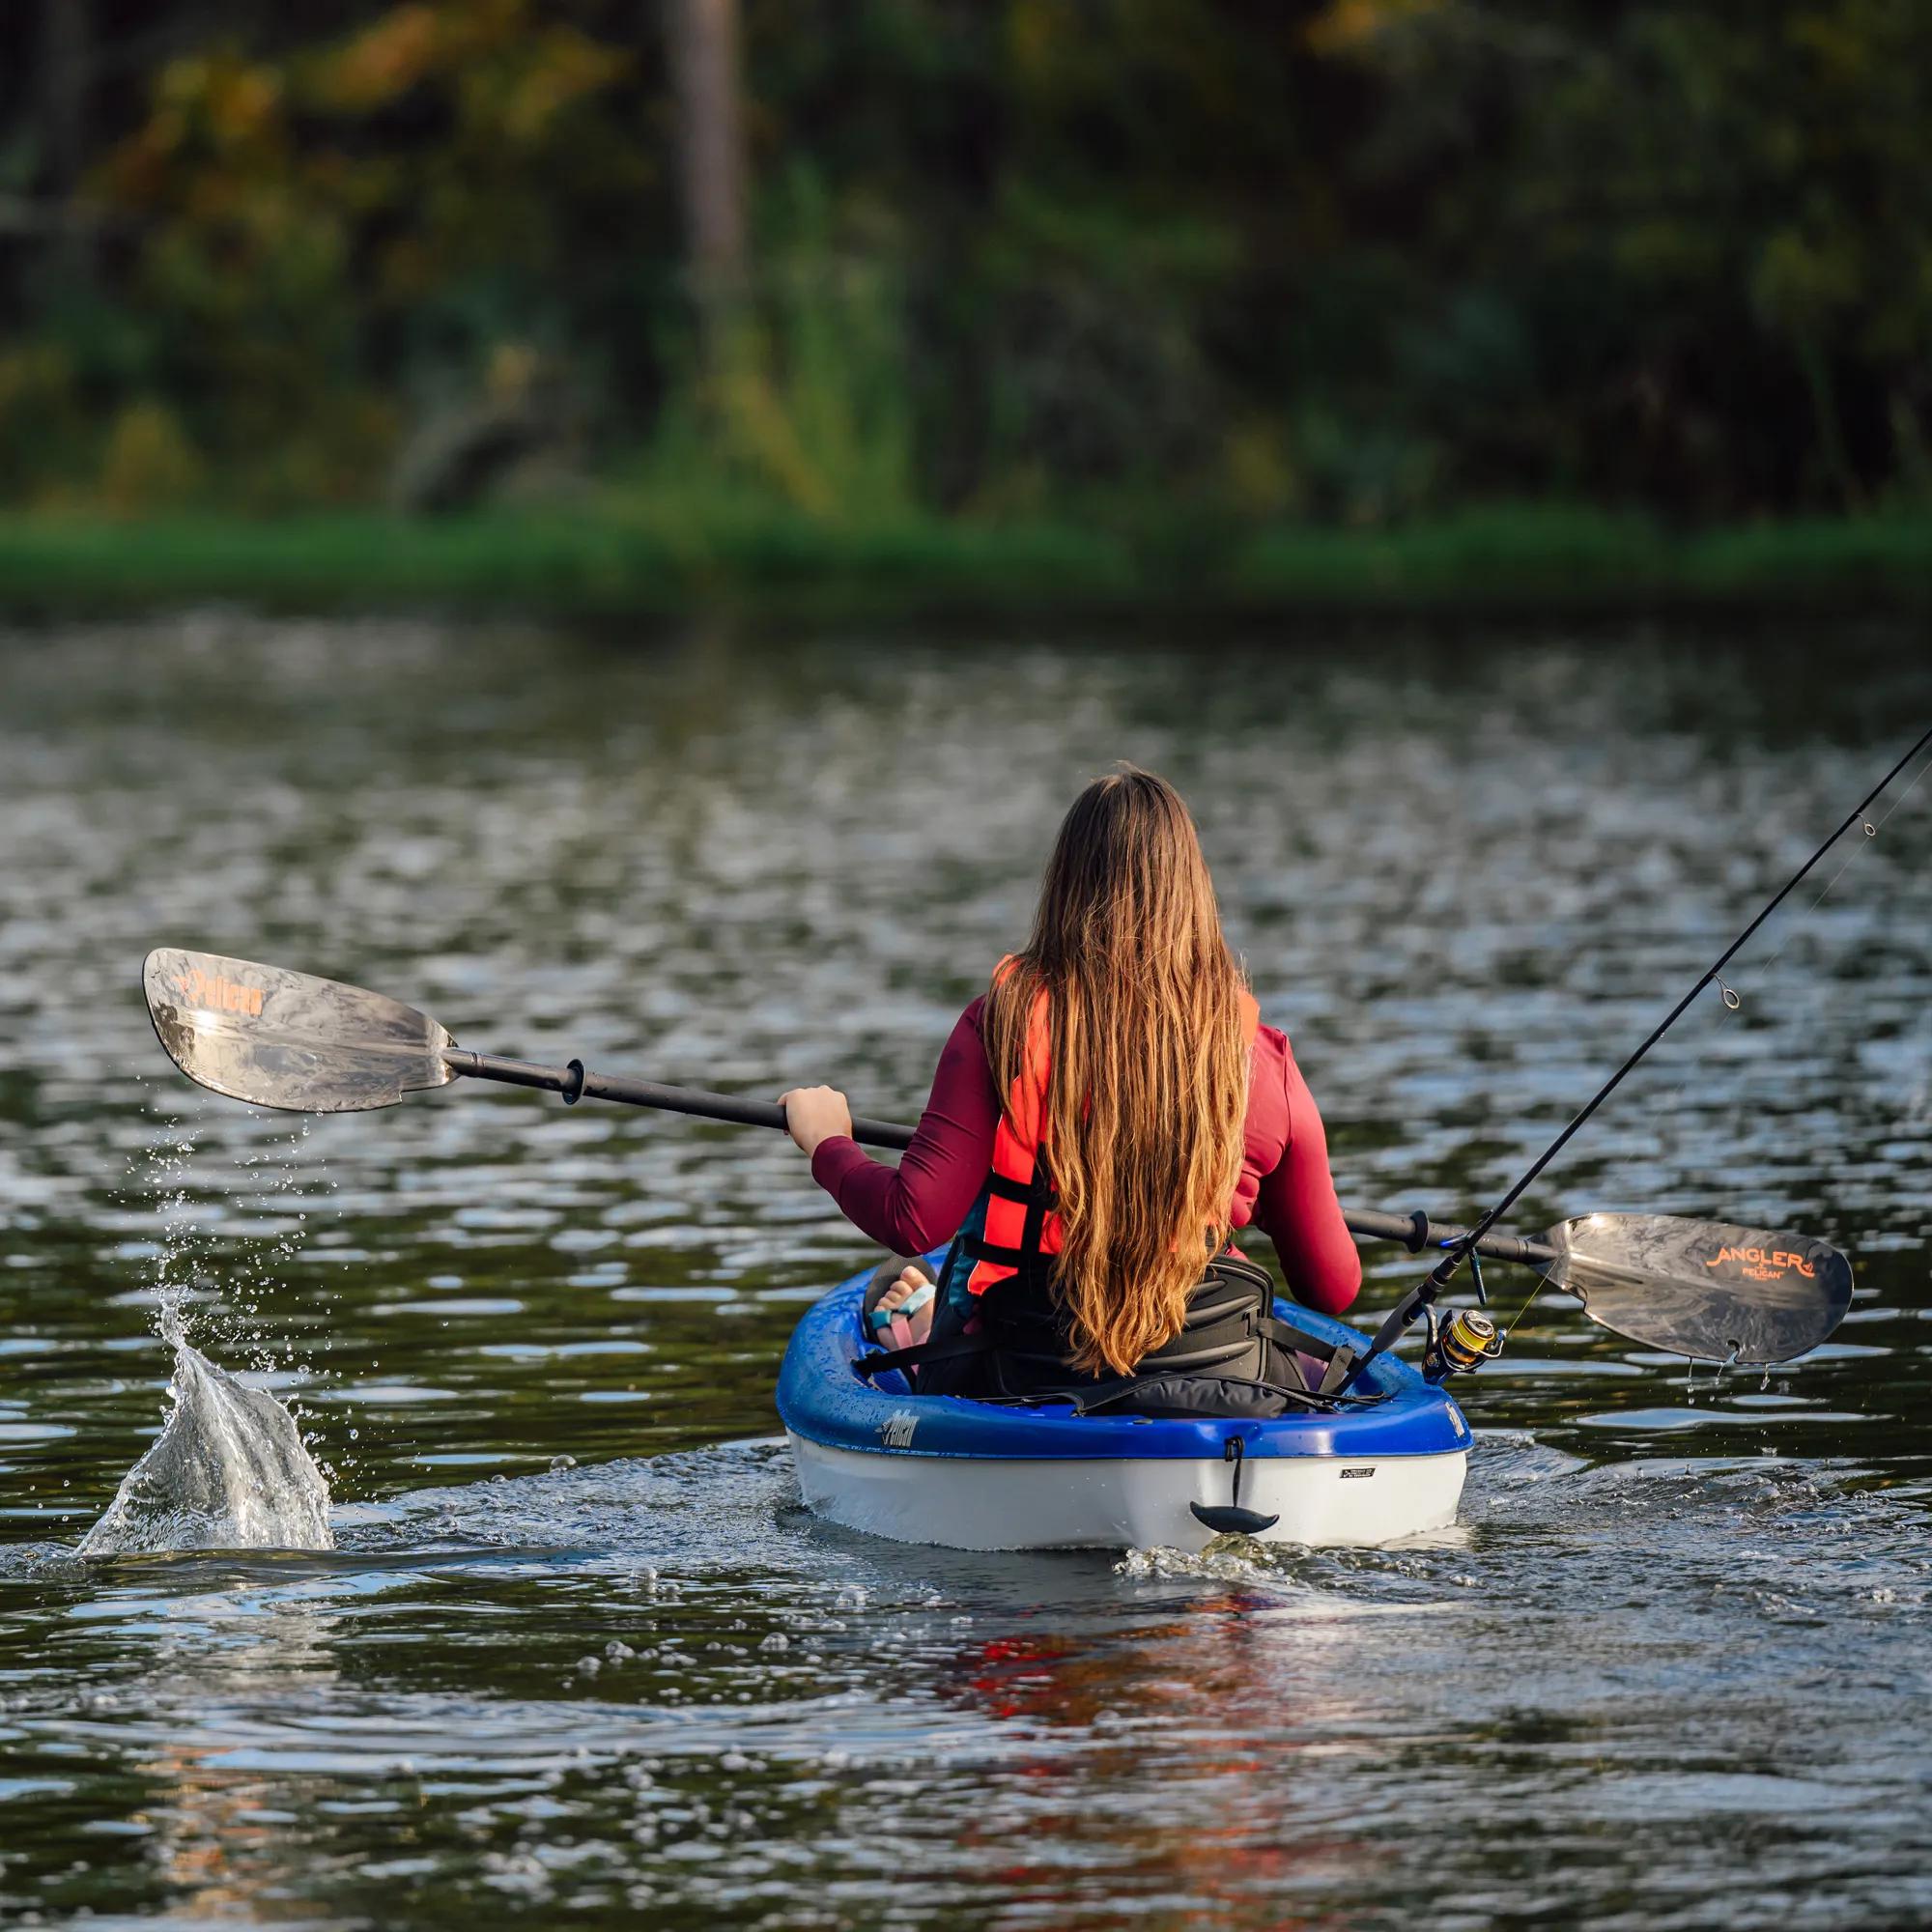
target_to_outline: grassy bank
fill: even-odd
[[[302,611],[430,606],[567,613],[662,615],[712,602],[823,611],[1120,610],[1187,604],[1254,611],[1552,609],[1577,611],[1690,608],[1932,609],[1932,516],[1761,525],[1673,535],[1643,520],[1588,511],[1521,508],[1477,512],[1400,529],[1249,528],[1186,522],[1106,527],[1047,522],[996,525],[910,517],[858,526],[761,506],[649,511],[602,500],[579,510],[407,519],[375,513],[319,513],[265,522],[202,517],[135,522],[0,517],[0,610],[14,615],[99,613],[214,600]]]

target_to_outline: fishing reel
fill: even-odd
[[[1437,1384],[1452,1374],[1472,1373],[1486,1361],[1496,1359],[1503,1350],[1505,1336],[1492,1318],[1478,1309],[1458,1308],[1441,1319],[1433,1303],[1425,1304],[1428,1337],[1421,1364],[1425,1380]],[[1478,1258],[1472,1251],[1469,1257],[1473,1285],[1480,1302],[1487,1306],[1488,1297]]]
[[[1432,1383],[1438,1383],[1452,1374],[1469,1373],[1501,1354],[1506,1337],[1492,1318],[1474,1309],[1455,1309],[1446,1320],[1439,1320],[1434,1307],[1426,1311],[1430,1332],[1422,1360],[1422,1376]]]

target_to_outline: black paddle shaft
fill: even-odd
[[[589,1071],[576,1059],[563,1067],[549,1066],[450,1047],[441,1055],[446,1065],[459,1074],[558,1094],[570,1105],[584,1097],[783,1131],[788,1126],[784,1108],[773,1102]],[[902,1151],[912,1143],[913,1127],[856,1116],[852,1122],[852,1138],[862,1144]]]
[[[576,1059],[560,1068],[451,1047],[442,1050],[442,1062],[458,1074],[557,1094],[568,1103],[590,1098],[779,1130],[787,1128],[785,1109],[771,1102],[591,1071]],[[1435,1223],[1426,1215],[1350,1210],[1344,1216],[1352,1233],[1367,1239],[1398,1242],[1413,1252],[1459,1243],[1469,1234],[1463,1227]],[[1477,1249],[1486,1258],[1539,1267],[1555,1259],[1557,1250],[1546,1243],[1513,1236],[1485,1235]],[[909,1147],[916,1129],[904,1124],[854,1117],[851,1138],[863,1144],[895,1151]]]

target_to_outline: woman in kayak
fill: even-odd
[[[1270,1317],[1266,1277],[1230,1247],[1231,1231],[1256,1225],[1272,1237],[1294,1297],[1330,1315],[1347,1308],[1360,1286],[1360,1261],[1334,1194],[1321,1121],[1281,1031],[1263,1025],[1222,932],[1213,888],[1190,815],[1177,792],[1160,778],[1127,767],[1088,786],[1065,815],[1045,873],[1030,940],[960,1016],[943,1052],[916,1137],[895,1169],[873,1160],[853,1141],[846,1096],[824,1086],[785,1094],[788,1127],[819,1182],[857,1228],[903,1259],[952,1241],[936,1289],[923,1264],[895,1262],[875,1276],[867,1320],[883,1350],[913,1350],[922,1391],[1014,1397],[1102,1390],[1150,1412],[1277,1413],[1310,1366]]]

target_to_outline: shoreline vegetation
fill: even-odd
[[[1932,597],[1932,229],[1920,191],[1932,147],[1932,12],[1855,0],[1777,0],[1747,10],[1515,0],[1314,0],[1293,9],[901,0],[881,7],[614,0],[351,0],[319,9],[158,0],[141,34],[102,0],[37,0],[0,25],[0,101],[18,132],[0,170],[0,611],[68,613],[209,601],[314,612],[426,607],[644,618],[722,606],[794,617],[1346,612],[1924,611]]]
[[[1111,613],[1184,607],[1264,612],[1633,612],[1700,609],[1922,611],[1932,607],[1932,515],[1776,521],[1676,533],[1646,518],[1587,509],[1520,506],[1469,511],[1387,528],[1042,519],[991,525],[915,514],[833,522],[769,504],[723,504],[707,511],[591,497],[573,507],[411,517],[378,512],[314,512],[265,520],[201,515],[123,520],[74,516],[0,515],[0,613],[13,618],[101,614],[211,601],[315,612],[422,607],[502,610],[543,615],[667,616],[717,605],[860,614],[1016,611]]]

